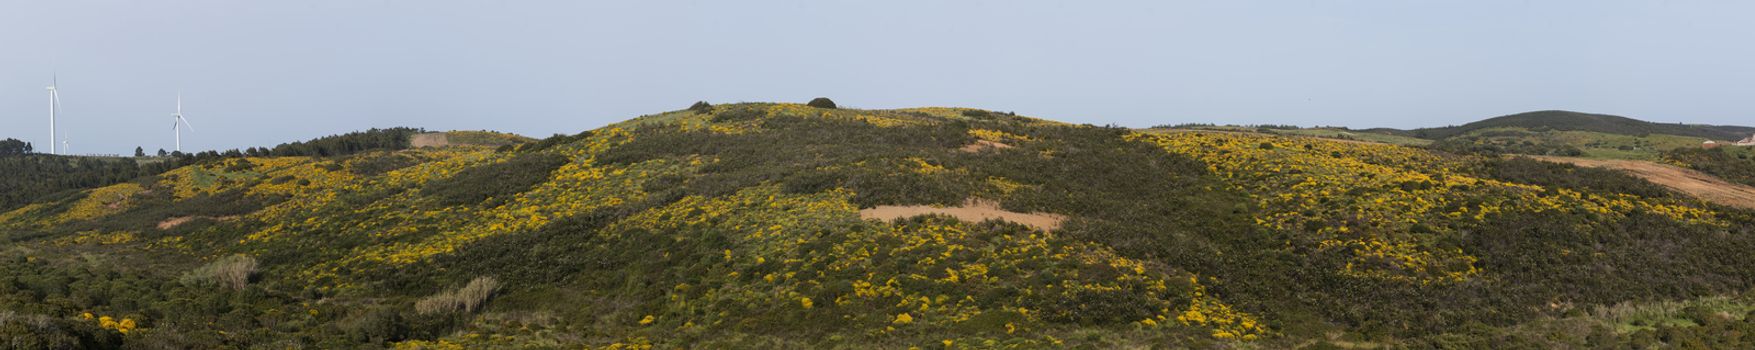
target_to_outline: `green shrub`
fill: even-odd
[[[836,109],[837,105],[831,100],[825,97],[819,97],[809,101],[807,105],[811,107],[819,108],[832,109]]]
[[[712,112],[712,105],[707,102],[703,101],[697,101],[688,108],[688,110],[698,113],[703,114],[708,114]]]
[[[566,157],[548,153],[523,154],[505,162],[472,167],[459,172],[451,177],[430,184],[422,189],[423,194],[436,197],[442,205],[474,205],[489,200],[505,200],[548,180],[552,172],[569,161]]]

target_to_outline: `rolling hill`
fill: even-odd
[[[965,108],[856,110],[773,103],[706,105],[651,115],[572,135],[489,146],[350,148],[349,152],[260,153],[208,158],[148,176],[35,201],[0,215],[0,337],[20,348],[844,348],[1246,348],[1423,347],[1748,346],[1749,340],[1725,334],[1755,334],[1755,297],[1755,212],[1696,200],[1618,172],[1397,145],[1232,131],[1093,127]]]
[[[1655,123],[1620,116],[1552,110],[1521,113],[1491,118],[1458,126],[1416,129],[1410,132],[1415,137],[1438,140],[1445,139],[1484,129],[1501,128],[1545,129],[1565,131],[1582,131],[1621,135],[1644,136],[1656,134],[1684,136],[1700,139],[1727,140],[1738,140],[1755,133],[1755,127]]]

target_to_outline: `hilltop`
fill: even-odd
[[[1751,332],[1755,255],[1755,212],[1703,202],[1618,172],[1409,146],[1240,131],[1095,127],[967,108],[845,109],[781,103],[701,104],[570,135],[492,145],[322,149],[315,140],[297,154],[253,153],[204,159],[148,176],[38,200],[0,215],[0,335],[26,347],[607,348],[1023,348],[1096,347],[1293,348],[1302,346],[1551,347],[1676,345],[1747,346],[1729,332]],[[420,132],[410,130],[364,138],[406,145]]]
[[[1491,118],[1458,126],[1416,129],[1409,132],[1414,137],[1437,140],[1450,138],[1479,130],[1497,128],[1515,128],[1569,131],[1582,131],[1634,136],[1646,136],[1655,134],[1685,136],[1701,139],[1724,140],[1738,140],[1755,133],[1755,127],[1678,124],[1656,123],[1620,116],[1553,110],[1521,113]]]

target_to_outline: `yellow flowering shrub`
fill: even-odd
[[[1492,219],[1494,214],[1509,211],[1532,212],[1553,211],[1595,214],[1615,221],[1634,211],[1658,214],[1682,223],[1722,225],[1709,210],[1643,199],[1629,194],[1596,195],[1474,177],[1459,171],[1473,160],[1394,145],[1224,132],[1131,133],[1127,139],[1155,144],[1170,152],[1188,155],[1208,163],[1208,171],[1226,180],[1234,189],[1248,194],[1262,210],[1254,220],[1259,227],[1281,231],[1294,230],[1313,235],[1299,240],[1315,242],[1318,249],[1346,252],[1352,256],[1343,273],[1359,277],[1393,279],[1423,283],[1467,281],[1481,272],[1474,264],[1477,259],[1457,249],[1435,248],[1436,238],[1453,234],[1448,226],[1420,224],[1453,221],[1480,223]]]

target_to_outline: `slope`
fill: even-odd
[[[1676,166],[1643,161],[1623,160],[1605,160],[1565,157],[1533,156],[1533,158],[1546,161],[1566,163],[1580,166],[1613,169],[1624,171],[1657,184],[1709,201],[1723,205],[1755,209],[1755,188],[1744,185],[1730,183],[1716,177]]]
[[[1502,128],[1545,129],[1568,131],[1586,131],[1620,135],[1643,136],[1655,134],[1675,135],[1718,140],[1736,140],[1755,133],[1755,127],[1676,124],[1655,123],[1618,116],[1553,110],[1528,112],[1491,118],[1458,126],[1416,129],[1412,133],[1416,137],[1438,140],[1446,139],[1481,129]]]
[[[1400,146],[1277,136],[1204,132],[1161,133],[1072,125],[963,108],[857,110],[753,102],[647,115],[601,129],[506,147],[467,146],[368,152],[343,156],[240,157],[214,160],[1,213],[0,307],[20,313],[0,320],[3,335],[49,345],[172,347],[694,347],[715,348],[1100,347],[1288,347],[1335,333],[1391,345],[1451,339],[1487,339],[1533,319],[1565,314],[1555,303],[1594,305],[1721,295],[1749,289],[1755,269],[1749,212],[1654,194],[1610,175],[1587,173],[1561,181],[1536,174],[1496,171],[1492,158],[1457,156]],[[1064,217],[1056,228],[928,214],[886,221],[860,218],[861,208],[957,205],[994,202],[999,211]],[[1009,144],[968,153],[963,147],[983,142]],[[1467,325],[1487,334],[1448,334]],[[187,217],[184,223],[160,229],[160,221]]]

